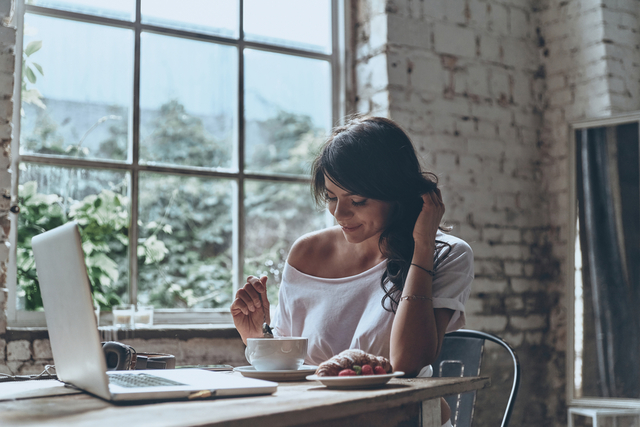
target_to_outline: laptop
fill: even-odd
[[[79,230],[76,222],[71,222],[33,237],[32,243],[53,356],[58,379],[89,393],[112,402],[185,399],[197,397],[209,397],[272,394],[277,390],[277,383],[252,378],[240,377],[234,374],[187,368],[183,369],[107,371],[105,358],[102,348],[92,301],[90,285],[86,269]]]

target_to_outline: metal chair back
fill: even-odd
[[[517,355],[513,349],[503,340],[495,335],[479,331],[462,329],[445,335],[441,352],[437,360],[433,365],[434,371],[434,377],[453,377],[476,376],[480,374],[484,344],[486,339],[499,345],[509,353],[513,361],[514,373],[513,383],[502,421],[501,427],[507,427],[509,422],[519,387],[520,379],[520,367]],[[451,422],[454,427],[471,427],[476,397],[476,391],[444,397],[451,409]]]

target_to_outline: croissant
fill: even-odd
[[[339,372],[345,369],[352,369],[354,365],[362,366],[367,364],[373,367],[380,366],[388,373],[392,372],[392,367],[388,359],[384,357],[372,355],[358,349],[348,349],[350,350],[345,350],[326,361],[320,364],[316,371],[316,375],[321,376],[338,376]]]

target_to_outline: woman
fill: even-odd
[[[355,117],[344,126],[336,128],[313,164],[312,185],[316,200],[325,203],[339,225],[302,236],[292,246],[285,267],[273,326],[276,336],[303,336],[309,339],[308,363],[317,365],[345,349],[356,348],[389,358],[395,370],[404,372],[409,376],[432,376],[431,365],[439,354],[445,332],[460,328],[465,324],[464,309],[473,276],[473,257],[470,247],[460,239],[442,233],[440,225],[445,209],[434,175],[422,171],[411,141],[402,129],[391,120],[378,117]],[[269,304],[266,293],[266,277],[258,278],[250,276],[231,306],[234,322],[243,339],[262,336],[263,306],[268,316]],[[443,407],[443,422],[448,419],[448,407]]]

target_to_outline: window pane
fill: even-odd
[[[317,209],[312,198],[309,184],[297,184],[256,181],[245,181],[245,209],[246,214],[244,250],[245,252],[244,275],[268,275],[268,294],[270,303],[275,305],[284,264],[291,246],[296,239],[306,233],[325,227],[325,212]]]
[[[141,102],[140,157],[142,163],[160,163],[191,166],[230,168],[232,164],[232,156],[237,138],[237,48],[209,43],[144,33],[141,42]]]
[[[233,273],[232,252],[232,203],[235,185],[234,181],[162,175],[145,173],[140,175],[140,219],[142,224],[139,234],[140,238],[138,251],[139,261],[139,284],[138,301],[164,308],[205,308],[228,307],[231,302]]]
[[[103,0],[68,0],[64,1],[56,0],[26,0],[26,4],[52,8],[74,12],[99,16],[124,20],[133,21],[135,17],[135,0],[110,0],[107,2]]]
[[[86,263],[94,297],[104,309],[127,299],[128,279],[128,257],[129,200],[127,196],[129,179],[128,174],[123,172],[56,167],[22,163],[20,167],[20,174],[17,259],[18,275],[18,308],[30,310],[41,309],[42,303],[36,283],[37,278],[31,248],[31,237],[73,220],[79,223],[81,231]]]
[[[130,128],[130,108],[132,96],[133,66],[133,31],[26,14],[23,58],[24,62],[22,81],[22,111],[20,143],[22,153],[54,154],[82,158],[92,158],[126,160]]]
[[[330,63],[323,61],[252,50],[245,50],[245,99],[246,131],[245,167],[251,170],[265,172],[279,172],[308,174],[311,160],[330,129],[332,120]]]
[[[273,0],[269,1],[259,0],[244,0],[244,26],[245,38],[249,40],[326,53],[331,53],[331,0]]]
[[[148,24],[222,36],[237,38],[239,33],[238,26],[239,11],[238,0],[181,0],[178,8],[175,0],[142,0],[142,23]]]

